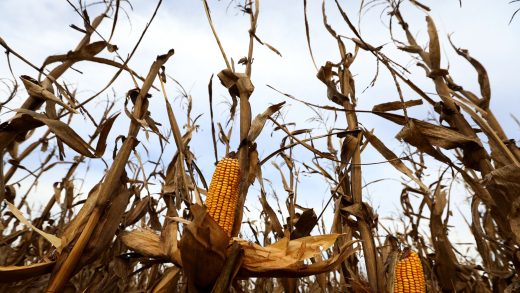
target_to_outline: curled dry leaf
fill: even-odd
[[[15,142],[20,142],[26,140],[26,133],[31,130],[38,127],[42,126],[44,124],[42,122],[38,121],[27,115],[23,115],[21,116],[16,116],[9,121],[4,123],[0,124],[0,135],[3,135],[0,141],[0,150],[7,150],[15,155],[17,146]]]
[[[178,276],[179,271],[180,273],[180,268],[176,267],[172,267],[168,269],[167,269],[162,277],[155,285],[152,290],[153,293],[164,293],[171,292],[172,285],[175,285],[175,280]]]
[[[190,207],[193,217],[193,221],[185,227],[184,233],[179,243],[179,247],[181,254],[183,269],[190,283],[190,287],[195,288],[198,290],[206,291],[211,290],[221,271],[226,259],[226,252],[230,239],[227,234],[212,218],[203,207],[195,204]]]
[[[360,141],[358,136],[357,133],[347,133],[347,134],[342,143],[340,156],[341,160],[341,164],[343,167],[350,163],[351,160],[356,148],[359,144]]]
[[[57,97],[50,91],[40,86],[37,81],[30,77],[23,74],[20,78],[22,81],[27,91],[30,96],[35,97],[42,99],[46,101],[50,101],[60,105],[70,111],[70,112],[77,113],[77,111],[65,103]]]
[[[51,131],[56,134],[57,137],[71,148],[81,154],[87,157],[92,158],[96,157],[92,151],[92,147],[87,143],[69,126],[65,123],[58,120],[50,119],[46,116],[42,114],[37,113],[33,111],[22,109],[17,109],[16,111],[29,119],[31,118],[37,121],[36,123],[32,122],[31,124],[39,125],[37,124],[40,123],[39,127],[44,124],[48,126]]]
[[[244,258],[239,272],[239,276],[299,277],[323,273],[332,270],[342,261],[357,250],[351,246],[356,241],[350,241],[343,245],[338,253],[326,260],[305,265],[304,261],[317,256],[333,246],[341,234],[331,234],[329,235],[310,236],[292,240],[286,237],[276,243],[266,247],[255,244],[243,239],[233,238],[244,250]],[[192,205],[191,210],[194,217],[193,221],[187,225],[179,246],[181,254],[182,263],[170,260],[182,267],[193,287],[199,290],[210,290],[217,279],[228,256],[230,239],[226,234],[209,215],[204,208],[198,205]],[[127,247],[147,257],[166,259],[166,257],[160,243],[160,236],[149,230],[142,229],[122,233],[121,239]]]
[[[520,194],[520,167],[514,164],[511,164],[494,170],[484,178],[484,185],[491,195],[492,194],[500,209],[505,211],[509,220],[510,229],[517,241],[520,241],[520,200],[517,195]]]
[[[86,201],[83,205],[79,212],[77,213],[75,218],[66,226],[63,233],[61,237],[61,242],[64,247],[68,246],[81,232],[84,226],[88,220],[89,215],[91,214],[95,206],[97,199],[99,195],[99,183],[90,190]]]
[[[125,227],[128,226],[135,224],[140,219],[148,212],[148,210],[150,203],[150,197],[148,196],[142,199],[137,199],[134,203],[134,207],[129,211],[125,213],[124,218],[123,224]]]
[[[117,191],[117,195],[110,201],[110,203],[99,220],[93,232],[90,240],[87,244],[82,254],[80,261],[80,265],[81,267],[93,261],[105,250],[109,247],[123,218],[124,212],[128,203],[129,198],[131,194],[131,191],[127,189],[125,185],[121,185],[123,186]]]
[[[267,200],[265,191],[262,187],[261,192],[261,194],[259,198],[263,209],[267,216],[274,232],[275,232],[277,237],[281,237],[284,235],[283,228],[275,212],[269,204]]]
[[[448,238],[448,232],[442,222],[442,215],[444,212],[446,204],[447,204],[446,193],[442,188],[439,180],[434,193],[435,201],[431,210],[430,225],[430,229],[433,245],[435,249],[435,270],[443,290],[449,290],[460,291],[465,285],[463,282],[464,277],[462,272],[458,271],[459,264],[452,246]]]
[[[143,255],[144,256],[152,258],[162,259],[166,258],[160,242],[160,235],[156,234],[153,230],[149,229],[139,229],[128,232],[128,231],[122,232],[121,237],[122,242],[130,249]]]
[[[12,214],[22,223],[32,229],[43,237],[47,240],[56,248],[58,252],[61,252],[62,247],[61,243],[61,239],[57,237],[56,236],[45,232],[37,228],[28,221],[23,215],[21,211],[16,208],[13,204],[9,202],[4,200]]]
[[[413,122],[414,127],[422,133],[426,137],[428,142],[435,146],[438,146],[445,149],[452,149],[457,147],[461,147],[465,145],[473,145],[476,147],[481,147],[480,143],[475,139],[467,136],[449,128],[436,125],[413,118],[409,118],[399,115],[388,113],[374,113],[395,123],[409,127],[409,122]]]
[[[39,263],[30,265],[22,266],[0,266],[0,283],[8,283],[15,282],[43,275],[51,272],[54,266],[55,262],[47,262],[43,263]]]
[[[316,213],[315,214],[314,209],[310,208],[310,209],[305,210],[298,219],[296,223],[294,225],[294,229],[291,234],[291,239],[296,239],[301,238],[307,236],[309,236],[311,232],[317,224],[318,220]]]
[[[247,179],[247,181],[249,185],[253,184],[255,180],[257,177],[261,178],[261,167],[259,163],[258,152],[256,147],[256,143],[254,143],[249,149],[249,175]]]
[[[449,36],[449,41],[454,50],[461,56],[467,60],[474,68],[477,72],[478,76],[478,81],[480,86],[481,94],[484,100],[480,104],[481,108],[488,109],[489,103],[491,96],[491,89],[489,79],[487,72],[485,68],[479,61],[472,57],[466,49],[456,48]]]
[[[440,68],[440,61],[441,57],[440,52],[440,47],[439,40],[436,28],[432,18],[430,16],[426,16],[426,20],[428,28],[428,32],[430,40],[429,43],[429,60],[430,64],[429,64],[432,70],[439,70]]]
[[[385,112],[389,111],[400,110],[405,108],[409,108],[414,106],[421,105],[423,104],[423,100],[419,99],[417,100],[411,100],[403,102],[400,101],[396,101],[384,103],[376,105],[372,108],[372,111],[377,112]]]
[[[327,95],[328,99],[337,104],[343,106],[343,102],[349,101],[349,98],[341,93],[337,90],[336,85],[333,79],[334,73],[332,70],[333,63],[327,61],[326,65],[322,66],[317,74],[318,79],[324,83],[327,87]]]
[[[232,97],[236,97],[241,96],[240,93],[244,93],[248,98],[254,90],[254,86],[249,78],[246,74],[242,73],[238,73],[234,72],[229,69],[225,69],[220,72],[217,75],[221,82],[223,86],[227,88],[229,92]]]
[[[332,246],[341,234],[330,234],[328,235],[310,236],[292,240],[285,238],[272,245],[265,247],[247,241],[242,239],[235,238],[234,240],[240,243],[244,251],[244,255],[242,267],[239,272],[239,276],[246,277],[300,277],[317,274],[329,271],[333,269],[342,261],[357,250],[351,247],[355,241],[348,242],[340,248],[340,252],[325,261],[307,265],[303,261],[316,256]]]
[[[118,113],[105,120],[98,128],[96,131],[99,131],[99,138],[96,146],[95,153],[96,157],[100,157],[104,154],[106,147],[106,143],[108,136],[109,133],[113,125],[113,124],[119,115],[119,113]]]
[[[256,116],[252,122],[247,138],[249,142],[252,142],[258,137],[262,130],[265,124],[266,120],[270,117],[275,113],[278,112],[285,103],[285,101],[280,103],[269,106],[263,113]]]

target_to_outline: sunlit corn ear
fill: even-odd
[[[218,162],[207,194],[206,205],[211,216],[226,233],[227,233],[229,237],[233,226],[234,216],[239,191],[240,175],[239,159],[227,157]]]
[[[425,285],[425,281],[422,264],[420,259],[418,255],[414,252],[407,248],[403,252],[395,267],[395,271],[394,290],[395,293],[426,293]]]

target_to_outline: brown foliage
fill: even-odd
[[[319,104],[314,104],[283,94],[311,108],[343,114],[344,124],[334,124],[340,131],[316,135],[311,128],[294,128],[280,117],[286,101],[269,106],[263,111],[252,109],[249,100],[255,89],[252,76],[254,46],[257,42],[281,56],[276,48],[260,39],[256,33],[260,1],[246,1],[241,9],[250,19],[248,54],[237,63],[245,65],[245,72],[238,72],[227,56],[213,23],[208,3],[204,0],[203,7],[226,66],[217,75],[232,100],[228,122],[235,118],[238,109],[239,137],[236,147],[242,176],[232,235],[228,236],[203,208],[207,184],[189,145],[199,126],[192,116],[192,98],[184,92],[188,105],[185,125],[180,125],[165,90],[167,61],[175,54],[173,49],[154,59],[145,77],[141,77],[127,65],[133,54],[124,59],[117,54],[117,46],[105,40],[91,41],[102,21],[113,12],[113,34],[121,2],[108,3],[105,11],[91,21],[86,9],[80,14],[85,28],[74,28],[84,34],[76,47],[65,54],[49,56],[40,67],[32,66],[38,74],[37,78],[26,75],[19,77],[29,96],[21,105],[14,105],[15,86],[0,111],[12,107],[14,115],[0,126],[0,281],[0,290],[79,291],[225,292],[233,291],[298,291],[393,292],[394,269],[401,244],[412,247],[421,256],[429,292],[504,292],[517,286],[520,263],[520,150],[506,134],[490,108],[492,101],[490,80],[483,64],[449,40],[456,53],[469,63],[476,72],[480,93],[474,93],[457,84],[442,61],[441,40],[433,18],[427,15],[424,24],[429,43],[421,45],[402,14],[402,1],[385,1],[393,46],[414,57],[437,93],[431,94],[414,82],[415,77],[361,34],[337,0],[335,8],[353,36],[349,38],[340,35],[329,22],[324,1],[321,9],[325,29],[337,43],[339,55],[317,68],[312,49],[306,0],[304,6],[305,33],[309,52],[325,91]],[[406,177],[400,199],[402,207],[401,231],[393,231],[380,222],[377,214],[367,201],[362,182],[363,167],[362,152],[372,146],[392,166]],[[356,109],[359,96],[352,68],[361,53],[372,57],[392,76],[398,100],[374,105],[371,112]],[[468,224],[474,237],[477,260],[463,259],[450,238],[450,195],[445,183],[462,180],[467,188],[471,213]],[[81,102],[60,78],[80,62],[114,66],[119,69],[105,89],[88,99]],[[126,135],[112,133],[118,114],[113,114],[113,101],[100,112],[91,104],[123,71],[132,75],[135,85],[128,90],[123,108],[129,123]],[[331,194],[323,210],[301,206],[298,200],[298,184],[302,168],[329,183]],[[402,127],[395,137],[415,150],[402,157],[396,155],[374,130],[364,129],[359,112],[370,113]],[[29,197],[42,174],[63,163],[69,164],[66,173],[52,185],[54,194],[41,194],[49,200],[36,217],[21,212],[22,207],[28,208]],[[102,180],[91,189],[82,201],[74,180],[79,168],[96,160],[106,164]],[[168,122],[167,134],[162,133],[150,112],[151,88],[162,88]],[[225,156],[231,151],[231,130],[218,123],[220,132],[216,133],[213,111],[212,80],[209,89],[213,148],[216,161],[219,157],[217,139],[225,146]],[[160,145],[160,162],[165,151],[164,142],[174,142],[176,149],[165,168],[146,156],[149,134],[155,135]],[[269,121],[283,136],[278,149],[261,159],[259,149],[261,132],[269,132]],[[248,189],[255,183],[259,186],[260,222],[243,221],[246,198],[254,196]],[[280,178],[283,190],[272,190],[277,206],[269,201],[262,168],[268,160]],[[436,113],[438,123],[408,116],[410,107],[428,107]],[[425,179],[424,172],[426,156],[433,158],[444,169],[432,182]],[[94,131],[87,140],[71,119],[79,115],[88,118]],[[33,182],[25,194],[21,193],[21,172],[29,172]],[[300,162],[294,150],[298,147],[314,155],[313,161]],[[326,226],[322,214],[332,201],[334,210],[333,222]],[[37,152],[45,156],[39,167],[23,160]],[[248,224],[255,242],[238,237],[244,223]],[[280,217],[281,209],[278,193],[286,192],[285,210],[288,218]],[[421,99],[405,100],[401,85],[412,91]],[[9,53],[28,63],[1,38],[0,45]],[[122,63],[97,56],[107,51],[116,55]],[[427,6],[416,1],[409,1],[421,11],[430,11]],[[73,160],[65,162],[65,154],[72,151],[75,155]],[[405,40],[395,37],[396,23]],[[420,204],[412,204],[411,196],[419,196]],[[326,148],[314,141],[327,138]],[[107,145],[115,145],[112,154],[106,154]],[[143,165],[152,162],[153,170]],[[149,191],[159,186],[157,193]],[[320,235],[310,235],[318,229]]]

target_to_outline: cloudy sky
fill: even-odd
[[[432,8],[430,14],[435,21],[440,34],[443,53],[442,67],[449,68],[454,79],[468,89],[478,92],[477,76],[472,67],[457,56],[447,42],[446,36],[450,33],[456,46],[465,48],[487,67],[492,86],[492,108],[510,136],[519,139],[519,129],[509,114],[519,115],[518,98],[520,91],[520,79],[517,71],[520,65],[520,17],[509,24],[509,19],[518,5],[508,4],[508,0],[462,0],[462,7],[457,0],[423,1]],[[315,134],[325,133],[324,125],[310,119],[316,117],[316,113],[272,90],[267,85],[311,103],[333,105],[327,100],[325,88],[315,76],[316,72],[309,54],[305,37],[303,10],[303,1],[288,1],[265,0],[261,3],[257,34],[262,40],[272,45],[281,53],[281,57],[257,43],[255,49],[252,80],[256,89],[251,99],[254,116],[271,104],[286,100],[287,104],[282,111],[284,122],[295,122],[298,128],[312,128]],[[211,75],[219,72],[225,65],[209,27],[201,1],[165,0],[129,66],[144,76],[156,56],[174,48],[176,53],[167,64],[167,73],[177,80],[193,96],[194,116],[202,114],[200,131],[194,135],[191,148],[208,179],[212,171],[213,155],[211,148],[207,86]],[[75,47],[82,35],[68,26],[72,24],[82,27],[82,21],[66,1],[47,0],[35,1],[3,0],[0,4],[0,36],[9,46],[35,64],[40,65],[48,55],[65,53]],[[407,67],[417,83],[433,94],[434,88],[410,56],[396,50],[390,40],[387,12],[381,4],[363,10],[360,25],[361,32],[367,42],[377,46],[384,45],[382,51]],[[213,20],[228,57],[238,60],[247,54],[249,20],[236,6],[238,2],[210,1]],[[388,163],[363,167],[365,184],[377,180],[384,179],[365,188],[364,193],[381,217],[399,214],[400,175]],[[376,72],[376,65],[370,55],[362,52],[352,67],[358,91],[359,109],[371,109],[374,104],[399,99],[390,76],[382,70],[374,87],[368,87]],[[132,8],[125,3],[112,43],[117,45],[121,56],[128,56],[153,12],[156,1],[132,1]],[[328,61],[339,62],[337,45],[323,27],[320,1],[308,0],[308,13],[312,48],[318,67]],[[84,100],[102,88],[116,70],[98,65],[78,64],[75,71],[69,71],[62,80],[77,88],[78,100]],[[312,207],[319,212],[329,195],[327,184],[320,178],[302,175],[298,194],[302,205]],[[400,128],[369,114],[360,114],[360,121],[365,128],[372,129],[397,155],[402,154],[402,145],[393,138]],[[428,44],[424,12],[406,3],[402,12],[422,45]],[[214,85],[215,113],[219,122],[226,123],[229,98],[215,76]],[[270,136],[272,125],[268,124],[264,133],[259,139],[259,150],[261,159],[278,148],[280,135]],[[125,92],[134,87],[129,75],[123,75],[99,100],[115,97],[122,101]],[[346,36],[353,36],[337,11],[333,1],[327,1],[326,8],[329,21],[337,32]],[[184,122],[185,105],[179,97],[179,87],[169,81],[166,88],[180,122]],[[155,99],[151,99],[151,111],[155,120],[168,125],[161,94],[153,91]],[[11,55],[11,62],[15,77],[25,74],[36,77],[37,73]],[[285,197],[279,177],[268,163],[263,175],[272,182],[283,201]],[[359,1],[341,1],[348,14],[358,23]],[[103,174],[103,164],[92,163],[88,183],[96,182]],[[5,55],[0,60],[0,78],[4,81],[11,78]],[[365,163],[383,161],[382,157],[368,148],[362,158]],[[467,210],[463,190],[455,190],[453,198],[455,205]],[[295,150],[297,162],[309,162],[312,156],[303,148]],[[109,37],[112,21],[108,18],[98,31],[105,37]],[[126,131],[128,120],[120,118],[112,135]],[[333,127],[334,113],[321,112],[328,127]],[[81,127],[81,119],[77,119],[77,131],[85,137],[94,130]],[[410,113],[423,119],[430,109],[422,107]],[[88,8],[92,20],[100,11],[100,5]],[[149,143],[151,156],[159,154],[152,137]],[[409,89],[403,88],[407,100],[417,98]],[[18,100],[9,105],[16,108],[26,95],[21,91]],[[40,183],[39,190],[42,194],[50,192],[51,188]],[[254,202],[258,188],[253,186],[249,199]],[[232,139],[232,146],[237,147],[238,140],[236,132]],[[344,120],[340,117],[335,127],[344,127]],[[0,120],[5,121],[12,115],[1,113]],[[34,201],[46,202],[46,196],[42,195]],[[170,144],[167,154],[172,154],[176,148]],[[4,99],[6,88],[2,86],[0,99]],[[113,54],[103,52],[105,58],[114,58]],[[429,168],[433,177],[438,169]],[[396,28],[396,36],[401,39],[402,35]],[[238,71],[244,70],[241,65],[235,65]],[[325,142],[316,142],[320,147]],[[100,102],[94,107],[102,107]]]

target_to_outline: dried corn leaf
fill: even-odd
[[[39,263],[30,265],[22,266],[0,266],[0,283],[10,283],[20,281],[26,279],[35,277],[43,275],[51,272],[54,266],[55,262],[47,262],[43,263]]]
[[[403,163],[401,159],[396,156],[394,152],[387,148],[385,144],[376,136],[371,132],[365,130],[363,133],[365,137],[369,142],[388,162],[398,170],[410,178],[414,178],[413,172]]]
[[[63,233],[61,237],[61,242],[64,247],[68,246],[81,232],[84,226],[88,220],[89,215],[91,214],[95,206],[97,199],[99,195],[99,183],[90,190],[86,201],[76,216],[65,228]]]
[[[166,293],[171,292],[174,287],[175,283],[175,279],[177,278],[180,271],[181,270],[177,267],[172,267],[168,269],[167,269],[162,277],[159,281],[152,289],[152,293]]]
[[[117,192],[117,195],[110,200],[110,205],[105,209],[103,214],[97,223],[92,235],[83,252],[79,264],[80,267],[91,262],[98,257],[105,250],[109,247],[119,227],[124,214],[131,192],[124,184]]]
[[[255,180],[257,177],[261,178],[261,168],[258,155],[257,147],[256,143],[252,143],[254,144],[249,148],[249,174],[247,180],[247,181],[249,185],[253,184]]]
[[[413,100],[405,101],[404,103],[400,101],[396,101],[384,103],[376,105],[372,108],[372,111],[377,112],[384,112],[398,110],[404,109],[423,104],[423,100],[419,99],[417,100]]]
[[[348,132],[346,136],[342,143],[341,151],[340,155],[341,161],[341,166],[344,167],[348,164],[349,164],[356,149],[359,144],[359,139],[357,133],[352,133]]]
[[[428,136],[424,135],[414,123],[410,122],[408,126],[403,127],[399,133],[395,136],[400,140],[402,140],[411,145],[415,147],[420,151],[428,154],[436,159],[440,161],[448,164],[450,163],[450,159],[442,153],[439,149],[434,147],[433,143],[430,141]]]
[[[232,239],[238,241],[243,247],[245,252],[244,259],[244,267],[250,269],[266,270],[273,269],[278,269],[290,266],[298,262],[311,258],[332,246],[341,234],[330,234],[326,235],[310,236],[292,240],[286,237],[275,243],[266,247],[261,246],[239,238]]]
[[[269,106],[263,113],[256,116],[252,122],[249,131],[247,138],[248,142],[252,142],[258,137],[262,130],[265,124],[266,120],[270,117],[275,113],[278,112],[285,103],[285,101],[280,103]]]
[[[22,81],[27,91],[30,96],[39,98],[44,100],[53,102],[60,105],[70,111],[70,112],[77,113],[77,111],[68,105],[63,102],[62,100],[57,97],[50,91],[40,86],[37,81],[30,77],[23,74],[20,78]]]
[[[397,124],[401,125],[405,125],[405,128],[410,128],[410,125],[406,126],[409,122],[413,122],[413,127],[422,133],[427,139],[427,141],[433,145],[441,147],[445,149],[451,149],[468,145],[476,147],[481,147],[480,143],[476,139],[469,137],[449,128],[442,126],[440,126],[412,118],[408,118],[403,116],[389,113],[378,113],[380,112],[374,113]]]
[[[284,235],[283,228],[275,212],[272,208],[267,201],[266,195],[264,190],[261,190],[260,202],[262,205],[263,210],[267,215],[270,221],[273,231],[276,233],[277,237],[281,237]]]
[[[426,5],[421,3],[416,0],[410,0],[411,3],[424,10],[428,12],[432,10],[427,6]]]
[[[424,50],[419,46],[415,45],[410,45],[408,46],[397,46],[397,48],[403,51],[410,53],[420,53]]]
[[[217,75],[221,82],[223,86],[227,88],[229,92],[232,97],[239,97],[241,92],[245,93],[249,97],[255,89],[251,81],[247,75],[243,73],[238,73],[234,72],[229,69],[225,69],[220,72]]]
[[[327,95],[328,99],[337,104],[343,106],[343,102],[349,101],[349,98],[338,91],[335,83],[333,79],[334,73],[332,69],[333,64],[331,62],[327,62],[324,66],[320,67],[320,69],[317,74],[317,78],[324,83],[327,87]]]
[[[426,16],[426,20],[428,28],[428,32],[430,40],[429,41],[429,58],[430,64],[429,64],[433,72],[440,69],[440,61],[441,57],[440,52],[440,47],[439,40],[436,28],[432,18],[430,16]]]
[[[156,234],[153,230],[147,229],[138,229],[130,232],[124,231],[120,236],[122,241],[128,248],[141,254],[146,257],[162,259],[166,257],[162,248],[160,239],[160,235]]]
[[[98,127],[97,131],[99,131],[99,138],[96,146],[95,153],[96,157],[100,157],[104,154],[106,147],[106,143],[108,136],[109,133],[112,127],[114,122],[119,115],[119,113],[107,119]]]
[[[474,68],[477,72],[478,76],[478,81],[480,86],[481,94],[484,99],[483,103],[479,104],[483,108],[487,110],[491,96],[491,91],[489,79],[487,72],[484,66],[477,60],[472,57],[466,49],[456,48],[450,37],[449,39],[450,43],[453,48],[457,53],[459,55],[466,59]]]
[[[56,236],[45,232],[37,228],[24,217],[21,211],[16,208],[13,204],[5,200],[4,200],[12,214],[22,223],[32,229],[47,240],[56,248],[58,252],[61,252],[62,246],[61,239],[57,237]]]
[[[58,120],[50,119],[44,115],[37,113],[33,111],[22,109],[18,109],[15,111],[23,115],[21,116],[28,116],[48,126],[51,131],[56,134],[57,137],[71,148],[81,154],[87,157],[94,158],[96,157],[92,151],[92,147],[87,143],[69,126],[63,122]]]
[[[150,203],[150,197],[148,196],[141,200],[139,199],[134,203],[134,207],[124,215],[124,219],[123,223],[124,227],[132,225],[142,218],[148,211]]]
[[[432,239],[432,243],[435,249],[435,269],[441,285],[444,290],[450,290],[455,289],[455,291],[461,290],[465,285],[459,277],[459,272],[457,272],[457,268],[459,265],[451,244],[448,238],[448,232],[442,220],[442,214],[444,213],[447,202],[446,193],[441,186],[442,176],[438,181],[433,195],[435,199],[431,208],[430,225],[430,230]]]
[[[305,210],[300,216],[297,221],[294,225],[294,229],[291,234],[291,239],[296,239],[301,238],[307,236],[309,236],[314,227],[316,226],[317,222],[317,216],[313,209],[311,208],[306,210]]]
[[[282,54],[273,46],[263,41],[254,33],[253,35],[256,40],[261,44],[267,47],[272,51],[281,57],[282,57]]]
[[[508,217],[511,230],[519,242],[520,238],[520,199],[518,199],[518,194],[520,194],[520,167],[514,164],[511,164],[494,170],[484,178],[484,186],[494,198],[497,203],[501,206],[505,205],[506,209],[510,209],[508,213]]]
[[[235,238],[234,240],[240,243],[244,251],[244,257],[242,267],[239,273],[240,276],[257,277],[263,276],[272,277],[300,277],[327,272],[333,269],[342,261],[357,250],[351,247],[355,241],[350,241],[340,248],[340,252],[325,261],[307,265],[303,261],[319,254],[333,245],[340,234],[330,234],[328,235],[311,236],[292,240],[285,238],[272,245],[265,247],[247,241],[242,239]]]
[[[38,121],[27,115],[20,116],[16,116],[8,122],[0,123],[0,150],[6,150],[8,147],[10,152],[16,147],[16,143],[14,141],[20,142],[25,140],[25,133],[33,129],[44,125],[42,122]]]
[[[226,260],[226,250],[230,240],[226,233],[212,218],[203,207],[195,204],[189,207],[194,217],[192,222],[185,227],[184,233],[179,243],[179,247],[181,254],[183,270],[192,286],[200,290],[210,290],[217,279]]]

